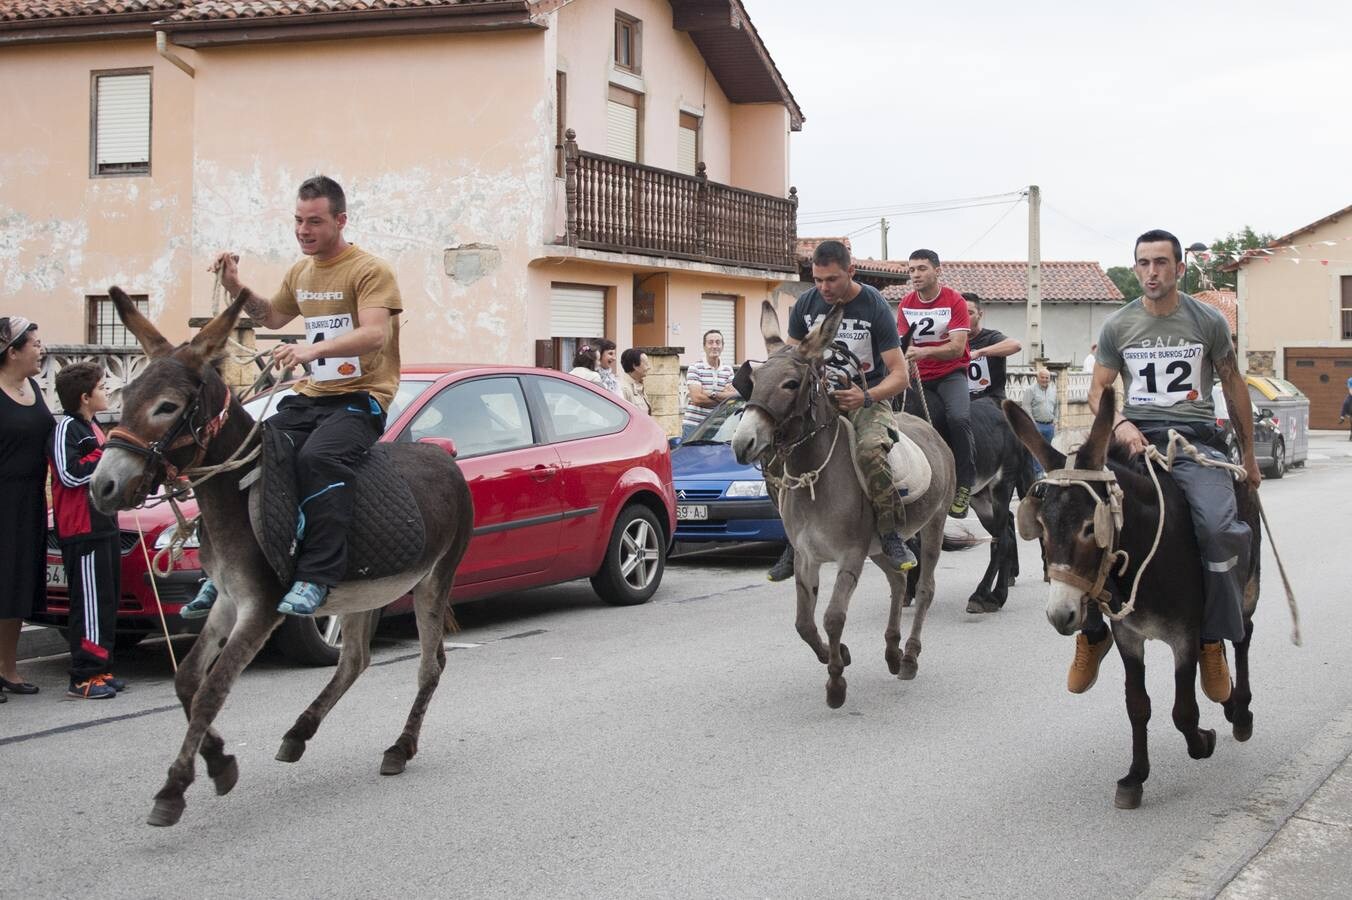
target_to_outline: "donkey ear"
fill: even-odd
[[[1105,464],[1109,442],[1112,433],[1113,421],[1116,415],[1115,392],[1112,386],[1104,389],[1099,401],[1099,407],[1088,437],[1076,453],[1076,468],[1091,470],[1101,470]]]
[[[124,326],[134,335],[149,358],[166,355],[171,351],[172,345],[165,339],[151,322],[142,314],[124,291],[117,285],[109,287],[109,295]]]
[[[800,345],[800,350],[805,356],[812,357],[822,355],[835,339],[844,314],[844,304],[834,306],[828,314],[807,336]]]
[[[235,325],[248,295],[245,291],[241,291],[239,297],[201,329],[191,342],[191,346],[202,359],[213,362],[224,352],[226,344]]]
[[[1044,439],[1033,421],[1020,405],[1006,398],[1002,403],[1004,414],[1015,434],[1031,453],[1046,472],[1064,468],[1065,456],[1055,449]]]
[[[777,312],[774,306],[767,300],[763,300],[761,314],[761,329],[768,353],[773,353],[783,345]]]

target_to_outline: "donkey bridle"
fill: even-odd
[[[209,444],[228,419],[231,396],[227,387],[220,412],[198,425],[193,420],[204,407],[207,381],[201,380],[191,402],[160,438],[154,441],[147,441],[128,429],[118,426],[109,433],[105,447],[126,450],[147,459],[142,472],[142,484],[153,485],[160,469],[168,480],[177,480],[180,471],[193,469],[203,461]],[[169,462],[167,455],[190,445],[196,445],[197,449],[192,461],[181,469]]]
[[[787,460],[788,455],[834,423],[830,421],[818,424],[815,419],[815,395],[821,393],[825,381],[810,362],[805,361],[806,373],[790,414],[775,423],[772,448],[777,450],[777,454]],[[802,434],[792,441],[788,440],[786,425],[799,420],[805,423]],[[758,409],[774,422],[774,417],[767,408],[751,399],[745,403],[745,410]],[[787,346],[773,355],[787,355],[794,352],[794,348]]]
[[[1099,566],[1093,582],[1079,575],[1066,566],[1056,565],[1049,566],[1047,574],[1051,580],[1069,585],[1096,601],[1104,612],[1111,615],[1112,594],[1106,587],[1106,583],[1116,563],[1121,560],[1118,576],[1125,574],[1129,559],[1127,552],[1116,547],[1123,523],[1122,491],[1115,474],[1109,470],[1058,469],[1046,473],[1030,488],[1030,495],[1039,485],[1050,484],[1060,487],[1080,486],[1088,492],[1095,502],[1093,519],[1095,544],[1101,549]],[[1106,485],[1106,498],[1093,488],[1094,483]]]

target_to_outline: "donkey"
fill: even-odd
[[[120,439],[109,443],[91,480],[91,500],[104,513],[139,506],[166,478],[166,470],[216,466],[232,458],[250,436],[254,423],[215,369],[243,305],[243,296],[211,321],[189,343],[173,347],[117,286],[109,290],[120,318],[151,359],[144,372],[124,389]],[[415,754],[423,717],[446,663],[442,637],[451,621],[450,593],[454,577],[472,534],[473,506],[467,484],[453,456],[440,447],[426,444],[390,444],[392,465],[416,488],[415,494],[426,537],[423,552],[411,568],[395,576],[338,584],[327,597],[326,612],[340,617],[344,641],[336,673],[284,737],[277,760],[296,762],[328,712],[369,664],[371,638],[380,608],[412,589],[421,650],[417,694],[401,735],[384,753],[380,773],[399,774]],[[186,735],[148,818],[149,825],[175,825],[185,809],[184,792],[194,779],[194,755],[200,751],[218,795],[230,792],[238,778],[238,765],[212,724],[235,681],[283,618],[274,609],[287,586],[279,580],[255,538],[240,481],[245,469],[218,473],[194,490],[205,526],[200,552],[221,593],[195,644],[178,669],[174,687],[189,721]]]
[[[1107,458],[1114,413],[1114,391],[1105,388],[1090,434],[1067,470],[1067,458],[1045,442],[1031,419],[1016,403],[1006,400],[1002,407],[1016,434],[1048,473],[1018,508],[1019,535],[1043,538],[1051,585],[1046,616],[1059,633],[1073,635],[1100,612],[1094,601],[1104,601],[1118,614],[1140,578],[1136,603],[1130,613],[1112,623],[1112,633],[1126,672],[1126,706],[1132,729],[1133,761],[1127,774],[1117,782],[1115,805],[1126,810],[1139,807],[1148,773],[1147,725],[1152,709],[1145,682],[1144,643],[1148,638],[1167,642],[1173,652],[1175,693],[1172,717],[1193,759],[1210,758],[1217,742],[1214,729],[1200,729],[1196,685],[1204,595],[1201,559],[1187,502],[1168,472],[1159,473],[1162,509],[1152,479],[1124,460]],[[1238,485],[1239,515],[1251,525],[1253,542],[1243,609],[1245,637],[1233,647],[1237,673],[1230,697],[1222,706],[1237,741],[1247,741],[1253,733],[1248,655],[1259,588],[1258,496],[1247,484]],[[1161,518],[1163,530],[1155,554],[1142,574],[1141,568],[1153,546]]]
[[[892,599],[885,634],[885,659],[892,674],[911,680],[917,673],[923,623],[934,594],[934,575],[941,547],[946,511],[956,489],[952,455],[938,434],[924,421],[902,413],[897,416],[897,429],[917,443],[934,470],[929,488],[906,507],[905,537],[921,534],[919,599],[904,656],[900,649],[900,618],[907,578],[889,567],[879,549],[872,504],[859,483],[847,439],[838,440],[845,427],[825,388],[829,383],[823,371],[824,354],[835,338],[844,312],[838,305],[796,348],[782,341],[775,307],[763,301],[761,326],[769,357],[752,375],[751,395],[731,445],[740,463],[781,461],[787,474],[817,473],[811,489],[787,490],[781,497],[780,514],[795,552],[796,630],[828,670],[827,704],[838,709],[847,696],[843,669],[851,663],[849,649],[841,640],[849,603],[867,557],[886,572]],[[822,619],[830,646],[824,645],[815,621],[821,564],[836,561],[838,569],[830,603]]]

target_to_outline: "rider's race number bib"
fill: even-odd
[[[352,315],[344,313],[334,315],[314,316],[305,318],[305,326],[307,341],[312,346],[336,339],[351,332],[354,326]],[[314,381],[322,382],[353,378],[362,375],[360,359],[356,357],[319,357],[311,362],[311,377]]]
[[[984,357],[970,360],[967,369],[970,393],[977,393],[985,390],[991,386],[991,378],[988,358]]]
[[[1185,343],[1167,347],[1147,347],[1127,348],[1122,351],[1123,360],[1132,377],[1127,402],[1134,406],[1169,407],[1183,401],[1193,401],[1199,399],[1200,367],[1204,352],[1203,344]]]
[[[912,342],[919,345],[930,345],[944,343],[948,340],[952,309],[938,306],[931,308],[903,308],[903,313],[908,325],[914,327]]]

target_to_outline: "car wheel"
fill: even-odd
[[[1271,465],[1267,472],[1267,476],[1272,479],[1281,479],[1285,473],[1286,467],[1285,452],[1283,442],[1279,441],[1274,445],[1273,454],[1273,460]]]
[[[337,664],[342,646],[341,619],[337,616],[322,616],[310,617],[288,616],[274,634],[274,640],[277,648],[289,661],[308,666],[333,666]]]
[[[613,530],[600,571],[591,578],[592,586],[605,602],[615,605],[632,605],[644,603],[653,595],[660,583],[666,560],[666,539],[656,516],[648,508],[632,503],[623,509]]]

